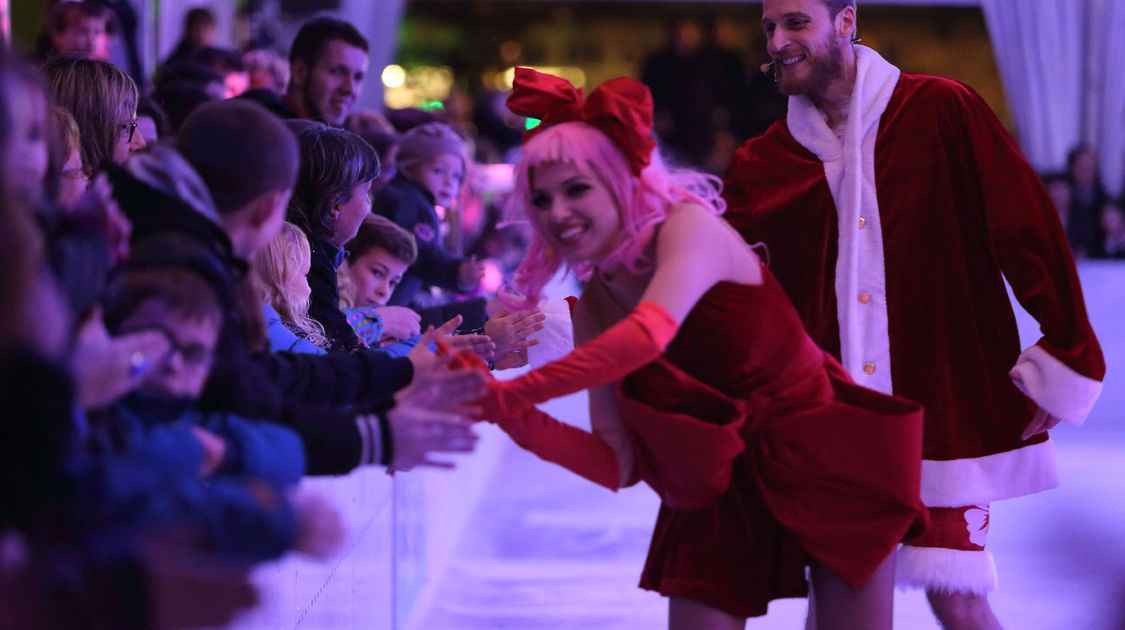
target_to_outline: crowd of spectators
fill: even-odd
[[[1090,145],[1081,144],[1074,147],[1067,155],[1067,168],[1065,172],[1044,175],[1043,180],[1058,210],[1072,250],[1076,258],[1096,258],[1125,259],[1125,200],[1110,195],[1100,176],[1097,155]]]
[[[344,533],[334,505],[298,486],[307,475],[343,475],[367,465],[405,472],[417,466],[450,466],[442,454],[472,452],[476,438],[462,413],[485,390],[482,372],[458,368],[452,358],[467,351],[503,368],[523,365],[543,317],[535,312],[500,313],[481,284],[486,268],[449,230],[476,168],[465,139],[437,118],[414,130],[394,128],[380,113],[354,108],[367,72],[367,41],[352,25],[332,18],[315,18],[300,28],[287,60],[267,51],[241,52],[214,46],[214,20],[204,9],[189,12],[185,36],[150,85],[106,59],[105,35],[112,18],[104,3],[68,2],[55,8],[36,56],[0,56],[0,241],[6,265],[0,290],[0,628],[127,628],[220,625],[255,599],[246,577],[249,566],[293,552],[326,559],[337,551]],[[413,207],[401,213],[397,195],[408,194]]]

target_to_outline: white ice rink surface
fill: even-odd
[[[614,494],[546,463],[508,443],[502,444],[493,472],[443,565],[430,576],[407,627],[420,630],[519,629],[645,629],[665,627],[666,603],[660,596],[640,590],[637,585],[658,503],[648,488],[636,487]],[[1008,630],[1125,630],[1125,396],[1125,265],[1084,263],[1081,272],[1091,318],[1107,356],[1109,373],[1101,399],[1083,428],[1064,427],[1053,432],[1062,486],[1057,490],[993,505],[989,543],[997,562],[1001,585],[992,596],[993,607]],[[911,630],[938,629],[920,592],[898,593],[896,600],[896,628]],[[806,604],[798,599],[774,602],[767,617],[750,620],[748,629],[802,629]],[[584,395],[575,395],[546,405],[546,411],[579,424],[587,423]],[[1021,313],[1021,331],[1027,345],[1037,338],[1036,326]]]

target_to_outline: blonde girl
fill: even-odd
[[[310,246],[306,236],[292,223],[284,222],[277,236],[255,256],[251,266],[251,277],[258,299],[262,302],[271,350],[282,350],[323,354],[329,345],[322,326],[308,315],[311,292],[307,278],[311,262]]]

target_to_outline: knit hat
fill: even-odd
[[[452,154],[461,158],[463,165],[466,159],[466,144],[460,135],[449,126],[443,123],[433,122],[413,127],[403,135],[395,159],[396,164],[399,169],[404,169],[430,160],[446,153]]]

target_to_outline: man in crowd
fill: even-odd
[[[290,80],[282,102],[292,110],[295,118],[319,120],[334,126],[341,126],[354,105],[359,96],[368,66],[368,42],[351,24],[325,16],[304,24],[294,39],[289,55]]]
[[[925,588],[936,617],[948,629],[999,629],[986,597],[995,584],[995,568],[985,546],[990,502],[1044,490],[1058,484],[1047,431],[1061,421],[1080,424],[1099,394],[1105,367],[1101,350],[1089,324],[1074,263],[1056,212],[1040,182],[994,114],[973,90],[950,79],[902,73],[871,49],[855,45],[856,9],[854,0],[764,0],[762,20],[778,88],[790,97],[787,117],[741,147],[724,178],[729,220],[749,241],[767,244],[771,268],[795,305],[813,339],[840,359],[859,384],[919,401],[926,406],[921,497],[931,511],[932,527],[920,537],[907,542],[899,556],[899,583]],[[1021,353],[1014,318],[1002,278],[1008,279],[1019,302],[1039,321],[1044,337]]]

